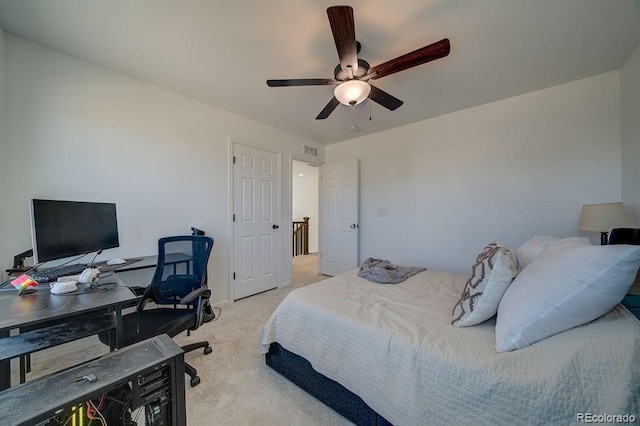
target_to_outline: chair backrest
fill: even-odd
[[[609,237],[609,244],[623,244],[640,245],[640,228],[616,228],[612,229]]]
[[[199,235],[185,235],[160,238],[158,242],[158,262],[150,288],[155,304],[178,304],[181,299],[193,291],[202,287],[206,287],[207,264],[214,242],[211,237]]]

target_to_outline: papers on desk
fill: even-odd
[[[22,294],[32,287],[39,284],[26,274],[23,274],[11,281],[11,283],[18,291],[18,295]]]

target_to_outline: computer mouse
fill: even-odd
[[[77,281],[65,281],[63,282],[55,282],[50,284],[50,292],[53,294],[63,294],[73,292],[77,290]]]
[[[116,265],[125,264],[126,262],[126,260],[119,258],[114,258],[107,261],[107,265]]]

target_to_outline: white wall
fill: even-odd
[[[620,89],[619,71],[601,75],[427,120],[384,132],[329,146],[326,150],[327,163],[352,158],[360,158],[360,261],[368,257],[382,257],[404,265],[423,265],[429,268],[467,273],[480,250],[494,238],[515,249],[534,233],[561,237],[575,235],[582,204],[621,200]],[[388,209],[388,217],[377,217],[377,209]]]
[[[4,134],[2,184],[4,195],[0,200],[4,215],[0,223],[1,247],[6,254],[2,261],[2,270],[9,266],[9,255],[31,248],[28,207],[30,197],[113,202],[117,204],[121,248],[105,251],[103,258],[156,254],[159,236],[189,233],[191,225],[200,228],[216,239],[209,266],[209,282],[216,304],[228,301],[230,230],[230,137],[236,138],[282,153],[282,158],[304,158],[303,144],[318,147],[322,161],[323,147],[308,141],[145,83],[5,34],[4,67],[5,72],[4,117]],[[284,195],[289,193],[290,165],[284,160],[281,169]],[[290,201],[283,196],[281,223],[290,223]],[[279,267],[281,284],[291,280],[290,265],[283,263]],[[283,237],[282,259],[290,259],[290,243]]]
[[[640,44],[621,69],[621,122],[622,154],[622,200],[635,221],[636,226],[640,226]]]
[[[318,184],[318,168],[311,166],[304,162],[293,161],[292,192],[292,209],[294,221],[302,221],[305,216],[310,218],[309,225],[309,252],[314,253],[318,252],[318,223],[319,225],[318,206],[319,189]],[[303,177],[298,175],[303,173]]]

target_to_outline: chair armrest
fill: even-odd
[[[132,286],[130,286],[129,289],[137,296],[143,296],[146,291],[148,287]]]
[[[151,285],[145,287],[136,287],[137,290],[132,290],[136,296],[139,296],[139,299],[136,305],[136,312],[142,312],[147,304],[153,301],[151,293]],[[138,291],[142,290],[142,292]]]
[[[202,287],[200,288],[195,290],[190,293],[180,300],[181,305],[182,304],[189,304],[195,300],[196,298],[201,297],[205,299],[209,299],[211,295],[211,290],[207,288]]]
[[[151,302],[153,302],[153,300],[150,296],[143,295],[139,300],[137,304],[136,305],[136,310],[137,312],[141,312],[144,310],[145,306]]]

